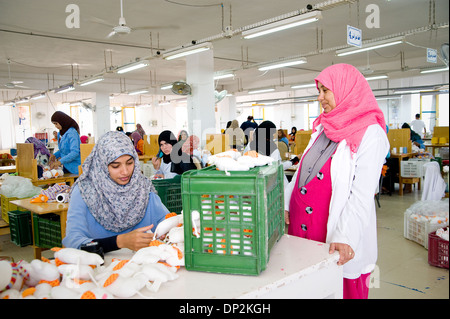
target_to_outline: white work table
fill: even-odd
[[[189,271],[182,267],[177,271],[179,278],[162,284],[157,293],[153,293],[144,288],[140,291],[144,295],[152,298],[173,299],[209,299],[260,298],[275,299],[302,298],[306,299],[329,298],[343,298],[343,273],[342,266],[336,265],[339,258],[339,253],[329,254],[329,245],[292,236],[284,235],[271,251],[267,268],[259,276],[222,274],[196,271]],[[129,259],[134,253],[126,248],[105,254],[105,265],[109,264],[113,258]],[[135,298],[141,297],[135,294]]]

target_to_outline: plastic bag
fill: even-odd
[[[42,189],[39,187],[33,185],[30,179],[19,176],[5,176],[2,185],[0,189],[0,194],[1,194],[7,197],[25,198],[32,197],[40,193]]]

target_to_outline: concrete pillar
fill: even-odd
[[[109,93],[101,93],[97,92],[95,95],[95,101],[94,103],[96,107],[94,114],[93,112],[94,119],[93,124],[94,122],[94,134],[96,143],[100,137],[111,130],[110,125],[110,114]]]
[[[209,50],[192,55],[186,57],[186,81],[191,86],[192,94],[187,97],[188,130],[190,134],[197,135],[201,140],[203,146],[206,140],[206,134],[216,133],[215,112],[214,79],[213,81],[214,71],[214,61],[213,50]]]

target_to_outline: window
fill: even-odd
[[[440,94],[436,96],[437,98],[437,120],[436,125],[439,126],[449,126],[449,95],[448,93],[446,94]]]

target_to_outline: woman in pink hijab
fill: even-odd
[[[289,234],[330,244],[330,253],[339,252],[338,265],[343,265],[344,283],[343,297],[347,299],[368,299],[370,274],[375,268],[377,257],[376,217],[374,197],[384,161],[389,149],[384,117],[365,78],[355,67],[345,64],[338,64],[325,68],[315,80],[319,93],[318,100],[321,104],[323,111],[313,124],[313,133],[310,141],[302,156],[299,166],[291,182],[285,189],[285,217]]]

